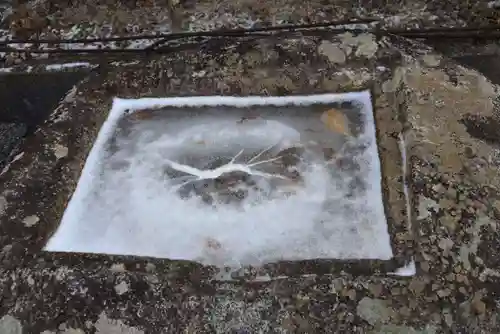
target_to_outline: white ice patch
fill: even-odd
[[[181,260],[189,260],[216,266],[255,265],[283,260],[332,259],[389,259],[393,256],[383,206],[380,164],[376,142],[374,120],[370,92],[279,97],[198,97],[152,98],[133,100],[115,99],[110,114],[101,129],[86,162],[76,189],[66,209],[61,224],[46,246],[45,251],[77,252],[146,256]],[[132,129],[122,130],[120,125],[127,111],[167,107],[180,115],[178,107],[204,107],[213,110],[220,106],[243,107],[312,106],[340,101],[356,101],[362,105],[363,131],[357,138],[364,141],[366,149],[357,158],[366,190],[355,196],[348,196],[349,184],[332,162],[313,152],[297,165],[302,179],[300,188],[272,167],[276,152],[297,145],[307,145],[311,140],[297,128],[279,118],[237,124],[225,112],[211,118],[198,109],[196,117],[167,118],[166,122],[140,121]],[[182,198],[177,192],[188,182],[211,181],[229,172],[240,172],[254,177],[260,191],[247,189],[246,196],[238,205],[220,204],[208,205],[196,197]],[[225,150],[233,152],[226,162],[217,167],[203,168],[185,160],[181,156],[215,156]],[[178,173],[178,177],[166,176],[165,169]],[[280,184],[280,191],[272,191],[270,184]],[[278,112],[286,116],[287,108]],[[245,152],[261,152],[249,156]]]
[[[68,69],[78,68],[87,67],[93,67],[93,65],[87,62],[72,62],[72,63],[52,64],[46,65],[45,69],[48,71],[58,71]]]
[[[414,260],[412,258],[406,265],[400,268],[396,269],[396,271],[390,274],[397,276],[406,277],[415,276],[416,274],[416,265]]]

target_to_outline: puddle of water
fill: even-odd
[[[284,260],[335,259],[391,259],[392,253],[382,201],[380,164],[376,144],[374,120],[369,91],[357,93],[307,96],[258,98],[211,97],[128,100],[116,100],[88,158],[77,187],[58,229],[46,246],[45,251],[78,252],[133,255],[195,261],[209,265],[224,266],[257,265]],[[129,112],[145,108],[157,108],[153,110]]]

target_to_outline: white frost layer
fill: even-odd
[[[411,209],[409,189],[407,179],[407,165],[408,163],[407,158],[407,154],[405,136],[402,132],[399,135],[399,145],[400,151],[402,158],[402,170],[403,186],[403,190],[405,197],[407,224],[411,225],[412,220],[411,219]]]
[[[321,258],[354,259],[388,259],[393,257],[382,200],[380,165],[375,136],[375,128],[370,93],[366,91],[353,93],[279,97],[198,97],[152,98],[133,100],[115,99],[110,114],[101,129],[86,162],[79,182],[58,229],[45,247],[46,251],[80,252],[148,256],[173,259],[191,260],[212,265],[256,265],[281,260],[297,260]],[[216,122],[206,125],[205,131],[200,131],[201,121],[195,126],[170,135],[167,127],[161,138],[151,141],[146,134],[135,146],[140,148],[125,158],[126,150],[120,153],[130,166],[122,170],[107,170],[109,155],[106,148],[116,129],[118,122],[128,110],[168,107],[229,106],[239,107],[260,106],[306,105],[353,100],[363,103],[365,122],[365,137],[370,139],[364,158],[368,160],[366,178],[369,188],[364,195],[353,199],[345,199],[345,185],[336,187],[337,192],[331,192],[329,186],[333,182],[325,164],[314,164],[304,173],[305,185],[296,195],[244,206],[243,210],[228,205],[214,209],[193,200],[182,200],[172,192],[158,171],[173,158],[188,140],[198,140],[207,135],[218,147],[224,139],[230,144],[243,136],[245,145],[258,142],[263,146],[273,145],[275,140],[292,141],[300,140],[300,133],[287,126],[278,126],[280,122],[266,122],[267,126],[273,126],[272,137],[266,129],[254,128],[242,133]],[[323,211],[325,200],[339,205],[326,215]],[[207,240],[217,240],[223,246],[219,249],[207,248]],[[203,177],[213,177],[212,172],[204,172]]]
[[[412,259],[411,261],[404,266],[400,268],[399,268],[394,272],[389,274],[391,274],[397,276],[406,277],[410,277],[416,275],[416,265],[414,260]]]
[[[46,70],[51,71],[55,71],[67,69],[71,68],[86,67],[90,67],[94,66],[87,62],[72,62],[72,63],[52,64],[46,65]]]

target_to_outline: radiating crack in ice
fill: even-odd
[[[231,159],[230,164],[233,164],[236,160],[244,151],[244,149],[241,150]]]
[[[214,169],[202,170],[191,166],[166,159],[166,163],[172,168],[180,172],[189,174],[197,180],[216,179],[225,173],[236,172],[244,172],[251,175],[272,178],[276,178],[288,180],[290,179],[282,175],[257,171],[250,168],[251,167],[261,164],[274,161],[281,159],[281,157],[274,158],[253,163],[254,164],[245,164],[233,163],[244,151],[243,149],[232,158],[230,162]],[[191,180],[184,183],[182,185],[192,182]]]
[[[276,161],[282,159],[282,157],[275,157],[277,158],[273,158],[265,160],[264,160],[250,164],[247,165],[250,167],[251,167],[259,165],[270,162]]]
[[[263,150],[255,156],[248,161],[247,163],[250,164],[255,160],[259,158],[260,156],[266,152],[267,152],[278,144],[274,143],[273,144],[269,146]]]
[[[226,164],[213,169],[203,170],[184,164],[179,163],[171,160],[166,160],[167,164],[173,169],[180,172],[186,173],[191,175],[171,179],[171,181],[181,181],[186,179],[188,180],[171,188],[172,190],[177,191],[186,185],[195,181],[211,179],[215,179],[221,176],[225,173],[236,172],[244,172],[251,175],[272,178],[277,178],[287,180],[291,179],[282,175],[262,172],[254,170],[250,168],[259,165],[280,160],[281,156],[264,160],[253,162],[271,149],[276,146],[276,144],[272,144],[261,151],[247,162],[242,164],[238,164],[234,162],[243,154],[244,149],[242,149]],[[323,167],[336,163],[341,158],[345,156],[345,151],[351,141],[347,141],[342,146],[335,156],[324,163]],[[302,157],[293,153],[293,157],[297,158],[303,163],[308,163]]]
[[[232,158],[230,162],[214,169],[203,170],[184,164],[183,164],[167,159],[166,162],[171,168],[184,173],[191,174],[185,177],[191,178],[186,181],[171,187],[174,192],[195,181],[213,179],[215,179],[221,176],[225,173],[236,172],[244,172],[251,175],[269,178],[274,178],[288,180],[290,179],[282,175],[262,172],[251,169],[251,167],[281,159],[281,157],[274,158],[256,162],[252,164],[235,164],[234,161],[245,151],[242,149]],[[180,178],[175,178],[173,180],[177,180]],[[263,150],[260,154],[267,150]]]

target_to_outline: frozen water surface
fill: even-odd
[[[116,99],[87,160],[77,187],[58,228],[46,246],[45,251],[82,252],[146,256],[197,261],[204,264],[221,266],[256,265],[284,260],[331,259],[390,259],[392,255],[381,189],[381,176],[370,93],[366,91],[346,94],[276,97],[196,97],[126,100]]]

